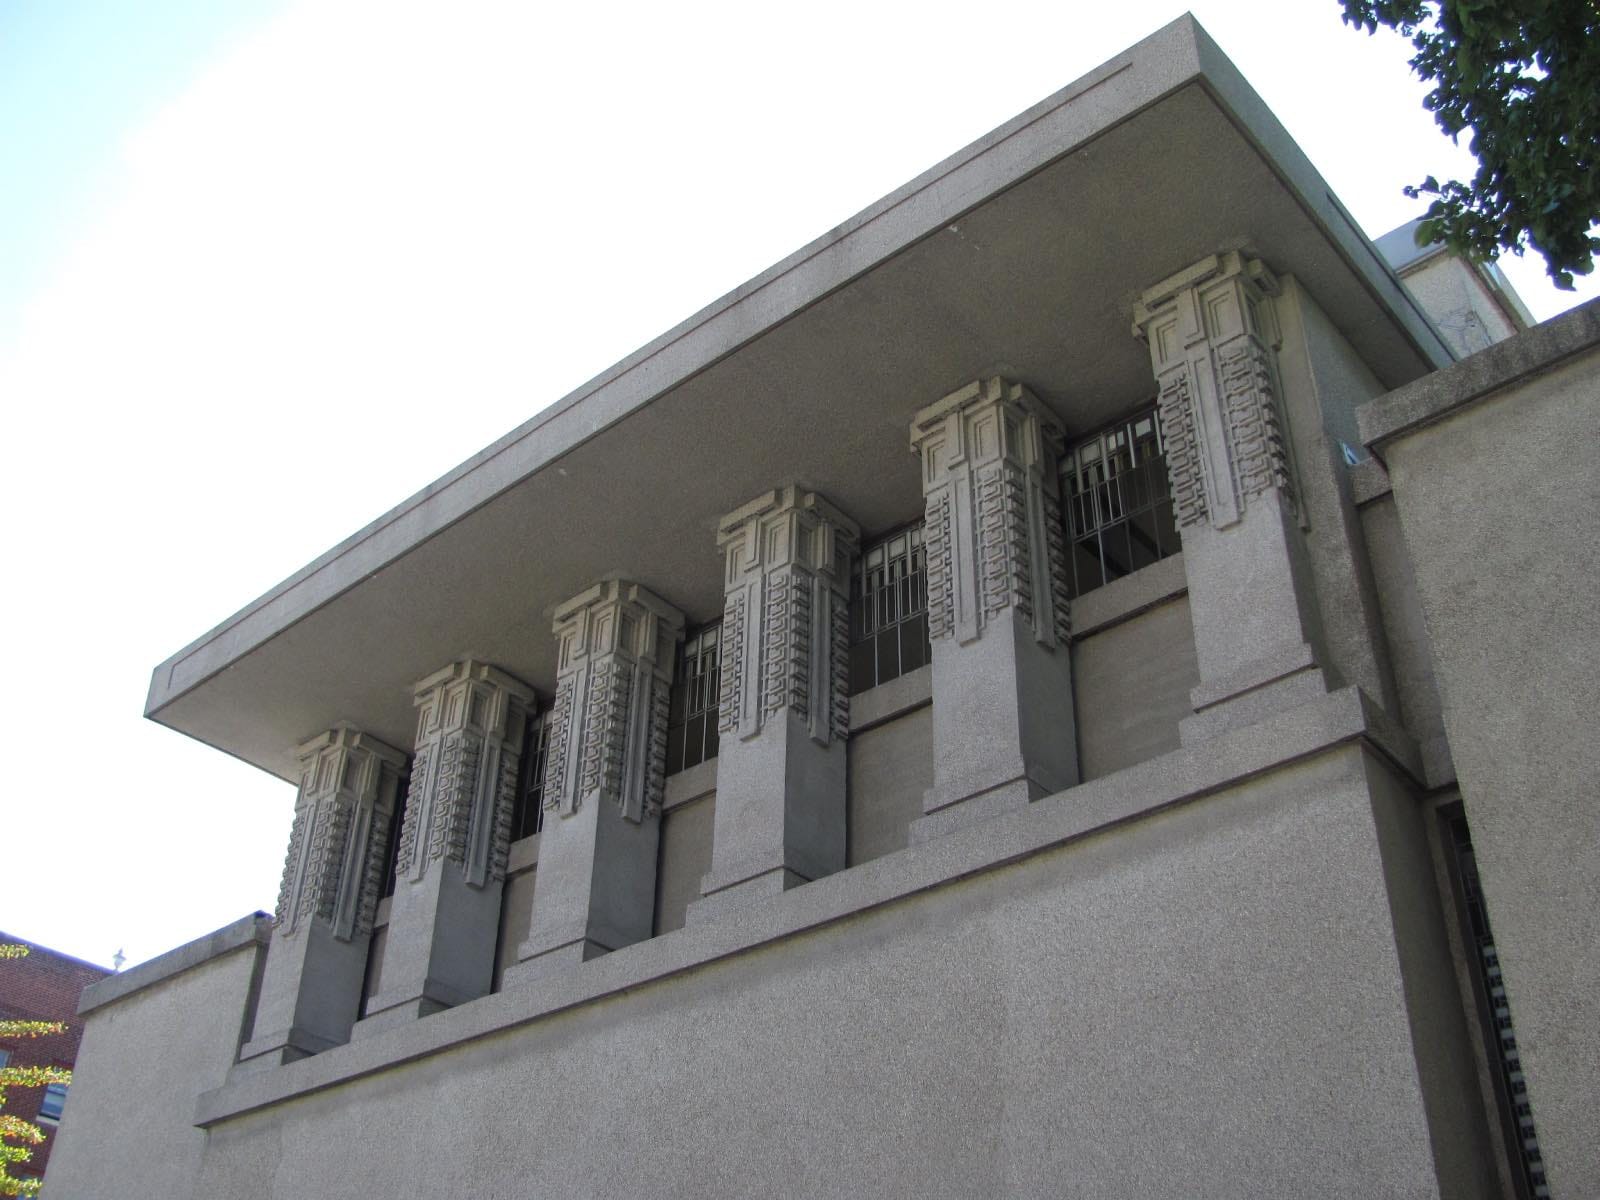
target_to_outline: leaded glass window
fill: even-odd
[[[863,549],[853,575],[851,609],[850,691],[854,694],[882,684],[932,661],[927,622],[927,577],[922,523],[917,523]]]
[[[546,713],[530,719],[519,769],[519,778],[510,837],[514,841],[534,835],[542,830],[543,812],[543,797],[547,760],[549,724]]]
[[[719,681],[721,622],[692,633],[681,645],[670,700],[666,773],[670,775],[697,765],[718,755]]]
[[[1157,411],[1152,407],[1123,420],[1076,444],[1063,456],[1061,470],[1070,558],[1070,590],[1074,597],[1145,567],[1182,549],[1175,522]]]

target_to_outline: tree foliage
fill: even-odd
[[[1423,102],[1453,141],[1470,129],[1470,148],[1480,164],[1470,184],[1429,178],[1404,190],[1410,197],[1433,196],[1417,236],[1420,245],[1441,241],[1470,258],[1487,262],[1504,250],[1520,254],[1529,243],[1542,254],[1556,286],[1571,290],[1574,274],[1589,274],[1600,243],[1594,232],[1600,212],[1600,0],[1342,0],[1344,22],[1371,32],[1383,24],[1410,38],[1416,53],[1409,62],[1416,75],[1435,86]]]
[[[37,1125],[0,1111],[0,1197],[32,1196],[39,1190],[40,1181],[14,1177],[10,1171],[11,1164],[28,1160],[32,1154],[31,1148],[45,1141],[45,1134]],[[0,1108],[4,1108],[5,1092],[8,1087],[42,1087],[54,1083],[67,1084],[71,1082],[72,1072],[62,1068],[19,1065],[0,1067]],[[64,1032],[66,1026],[59,1022],[20,1020],[0,1020],[0,1038],[36,1037]],[[30,952],[27,946],[0,943],[0,960],[25,956]]]

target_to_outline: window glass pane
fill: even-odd
[[[923,528],[920,522],[864,548],[852,593],[850,672],[850,691],[855,694],[886,682],[928,661],[926,626],[927,584]]]
[[[46,1119],[60,1120],[67,1095],[67,1084],[53,1083],[47,1086],[40,1105],[39,1116]]]
[[[874,642],[870,640],[857,641],[850,649],[850,689],[852,694],[861,692],[876,686],[876,654]]]
[[[689,719],[685,731],[684,742],[683,767],[688,768],[699,764],[704,758],[704,747],[706,716],[702,713]]]
[[[898,627],[891,627],[880,632],[875,639],[877,650],[877,682],[882,683],[897,677],[900,673],[898,648],[899,642]]]
[[[1173,521],[1169,487],[1156,409],[1153,405],[1087,438],[1064,455],[1061,480],[1064,524],[1070,542],[1069,594],[1076,596],[1182,549]]]
[[[686,638],[680,649],[675,679],[670,692],[667,770],[669,775],[698,764],[715,753],[708,749],[708,730],[713,730],[718,718],[720,654],[720,623],[697,631]]]
[[[918,613],[905,621],[900,627],[900,665],[902,674],[919,668],[929,662],[929,649],[926,613]]]

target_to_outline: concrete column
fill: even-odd
[[[661,804],[664,789],[669,690],[684,618],[677,610],[640,585],[608,580],[578,595],[556,610],[554,630],[558,640],[558,681],[550,728],[535,908],[528,937],[518,950],[519,964],[505,972],[508,984],[569,966],[652,936]]]
[[[1180,737],[1186,746],[1325,693],[1328,688],[1312,646],[1320,639],[1310,569],[1298,517],[1278,391],[1275,351],[1279,339],[1272,303],[1278,284],[1264,265],[1231,252],[1204,260],[1145,291],[1135,314],[1135,333],[1148,343],[1159,390],[1159,413],[1176,518],[1181,530],[1201,681],[1190,695],[1196,714],[1180,724]]]
[[[911,428],[912,447],[920,459],[925,500],[930,640],[932,644],[934,785],[925,794],[924,815],[912,828],[916,841],[1073,785],[1078,778],[1057,460],[1064,436],[1056,419],[1024,386],[994,376],[971,384],[917,413]]]
[[[468,659],[460,661],[420,681],[414,688],[418,717],[417,738],[396,867],[396,880],[381,976],[356,1033],[358,1037],[483,996],[491,989],[515,789],[528,719],[536,706],[532,689],[496,668]]]
[[[374,917],[385,870],[385,855],[405,761],[404,753],[343,725],[299,746],[301,781],[273,930],[251,1037],[240,1051],[240,1069],[249,1070],[285,1063],[346,1042],[357,1017]]]
[[[690,906],[689,921],[699,920],[729,903],[772,895],[842,869],[846,864],[846,739],[848,735],[848,639],[850,566],[860,536],[856,524],[820,496],[788,486],[760,497],[722,519],[717,536],[726,560],[717,795],[711,868],[702,881],[702,899]]]

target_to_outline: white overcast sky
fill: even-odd
[[[348,534],[656,334],[1184,11],[1181,3],[1055,3],[555,4],[0,0],[0,444],[6,544],[4,725],[14,738],[0,798],[0,929],[105,964],[120,947],[136,963],[275,901],[293,799],[290,787],[140,717],[151,667]],[[1374,237],[1417,214],[1401,184],[1470,168],[1421,109],[1402,42],[1342,28],[1336,0],[1200,1],[1194,11]],[[1555,294],[1535,258],[1506,268],[1540,319],[1597,293]]]

